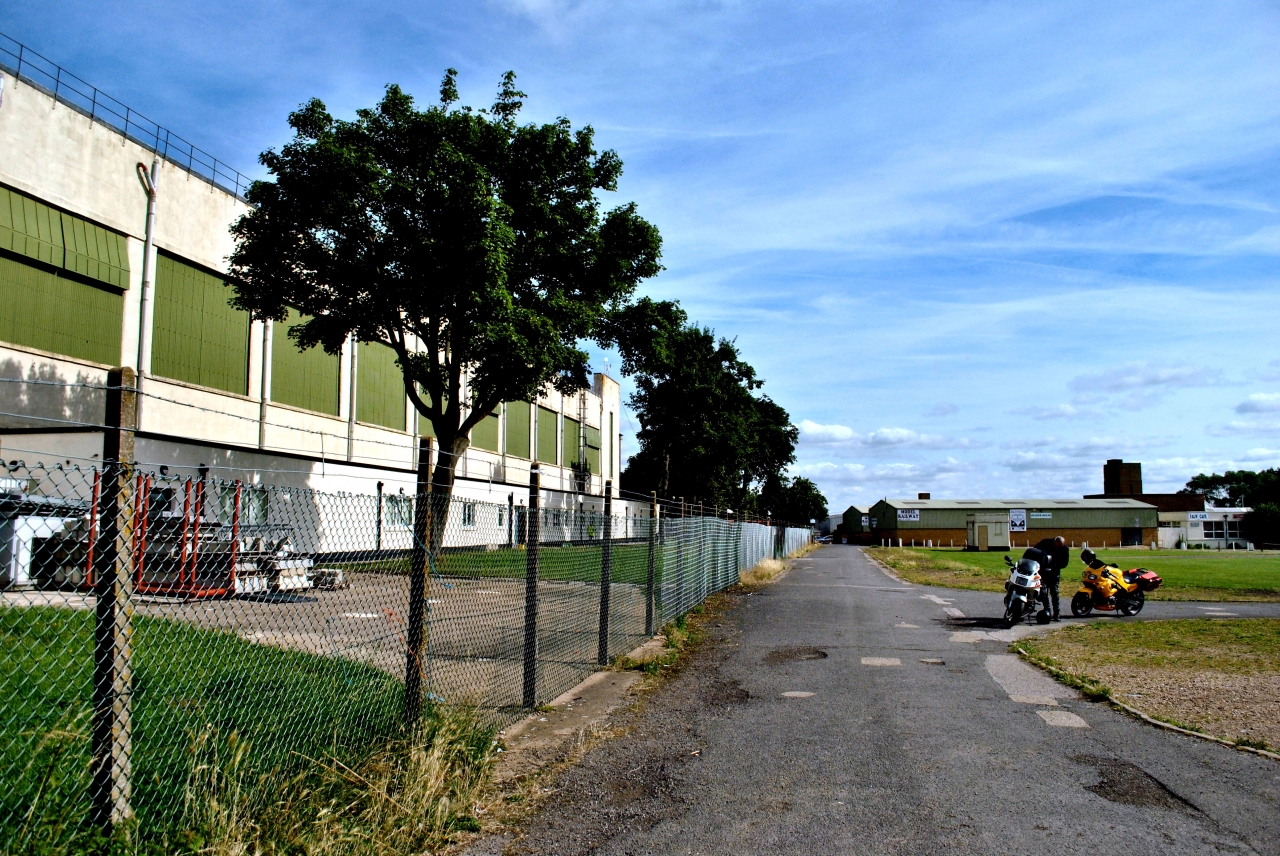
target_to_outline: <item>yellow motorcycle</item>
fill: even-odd
[[[1091,550],[1081,551],[1081,560],[1086,566],[1082,574],[1082,585],[1071,600],[1071,612],[1076,617],[1087,617],[1092,610],[1107,611],[1116,611],[1125,616],[1138,615],[1145,603],[1145,593],[1161,586],[1162,580],[1156,573],[1144,568],[1136,568],[1122,571],[1117,564],[1102,563]]]

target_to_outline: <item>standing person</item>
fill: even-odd
[[[1063,536],[1058,536],[1051,539],[1043,539],[1036,544],[1035,548],[1050,557],[1047,566],[1042,561],[1042,597],[1048,600],[1045,606],[1051,607],[1051,621],[1059,621],[1059,589],[1061,572],[1067,567],[1070,561],[1070,551]]]

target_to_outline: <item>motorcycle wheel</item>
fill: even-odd
[[[1004,628],[1011,628],[1018,623],[1022,617],[1022,606],[1021,601],[1014,601],[1011,605],[1007,606],[1003,620]]]
[[[1145,594],[1141,591],[1137,591],[1128,597],[1120,607],[1120,611],[1123,615],[1130,616],[1137,615],[1142,609],[1145,604]]]
[[[1091,598],[1087,592],[1077,592],[1074,596],[1071,602],[1071,611],[1073,615],[1078,618],[1087,616],[1092,610],[1092,603]]]

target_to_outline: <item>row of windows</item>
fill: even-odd
[[[0,298],[6,310],[0,314],[0,340],[109,365],[120,362],[124,291],[129,287],[129,269],[124,236],[58,210],[18,192],[0,187]],[[249,382],[250,315],[229,305],[227,288],[221,276],[159,251],[154,274],[151,371],[154,375],[246,396]],[[548,408],[512,401],[501,408],[506,421],[505,439],[500,435],[501,415],[490,414],[472,431],[472,444],[481,449],[505,453],[515,457],[568,466],[577,461],[584,441],[590,472],[613,471],[613,448],[607,448],[603,463],[601,429],[579,423]],[[288,338],[288,331],[307,319],[293,309],[284,323],[275,325],[271,353],[271,401],[335,416],[339,414],[340,359],[316,347],[302,352]],[[359,343],[356,355],[355,419],[399,431],[406,431],[406,398],[394,351],[379,343]],[[419,434],[434,435],[429,421],[419,415]],[[530,437],[536,427],[537,449],[531,449]],[[615,436],[611,413],[608,437]]]

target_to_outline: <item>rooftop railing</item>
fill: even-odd
[[[189,173],[243,200],[251,179],[175,134],[110,96],[38,53],[0,32],[0,68],[12,75],[21,84],[29,85],[49,95],[59,102],[120,134]]]

